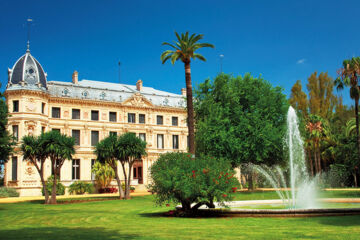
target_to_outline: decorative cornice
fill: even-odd
[[[4,93],[5,98],[7,98],[11,96],[22,96],[27,95],[41,97],[45,98],[49,98],[50,96],[51,95],[47,92],[41,91],[29,90],[23,89],[19,89],[17,90],[6,90]]]

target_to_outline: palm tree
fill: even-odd
[[[141,140],[140,138],[136,137],[136,135],[132,133],[126,133],[118,138],[119,142],[117,150],[117,157],[120,161],[122,165],[123,173],[125,177],[125,198],[128,199],[130,198],[130,185],[132,169],[133,165],[137,160],[141,160],[146,154],[146,142]],[[128,166],[128,175],[125,169],[125,164],[129,165]]]
[[[192,34],[190,37],[187,31],[184,35],[182,32],[181,37],[176,31],[175,33],[177,40],[173,44],[166,42],[162,43],[162,45],[167,45],[173,48],[173,50],[168,50],[164,51],[161,55],[161,60],[163,64],[169,59],[173,65],[176,61],[180,60],[184,63],[185,71],[186,87],[187,109],[188,116],[187,123],[188,121],[189,143],[189,152],[195,155],[194,129],[194,120],[193,101],[192,92],[191,71],[190,64],[192,59],[198,59],[204,61],[206,61],[205,57],[195,52],[197,49],[207,47],[214,48],[213,44],[205,43],[199,43],[197,42],[203,38],[203,34]]]
[[[119,199],[123,199],[124,197],[124,193],[121,184],[120,178],[118,172],[118,166],[117,161],[119,160],[116,155],[116,152],[119,147],[118,146],[118,140],[117,136],[113,135],[110,135],[99,142],[95,147],[95,154],[97,155],[97,159],[100,163],[105,164],[105,163],[109,164],[114,171],[115,173],[115,178],[117,182],[119,193]]]
[[[44,164],[46,160],[47,156],[44,150],[43,144],[42,143],[44,135],[43,134],[37,137],[29,135],[30,136],[25,136],[22,138],[22,142],[20,148],[23,154],[23,160],[31,162],[36,168],[40,176],[41,182],[42,182],[43,190],[45,197],[45,204],[49,204],[49,194],[46,188],[46,183],[44,177]]]
[[[74,138],[63,135],[56,131],[51,131],[43,134],[43,142],[44,150],[45,154],[49,157],[51,161],[52,171],[54,175],[53,187],[51,197],[51,204],[56,204],[56,183],[58,175],[65,160],[72,160],[72,155],[76,152],[74,147],[75,143]]]
[[[351,135],[356,129],[356,120],[355,118],[351,118],[351,119],[347,121],[345,131],[347,137]]]
[[[343,67],[337,71],[339,76],[335,81],[335,85],[336,85],[338,90],[342,90],[345,86],[350,87],[350,96],[355,102],[355,112],[356,126],[356,130],[358,150],[358,159],[360,162],[360,146],[359,123],[359,109],[358,111],[359,103],[359,90],[360,62],[360,57],[354,57],[349,60],[344,60],[343,63]]]

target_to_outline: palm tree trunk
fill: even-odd
[[[115,173],[115,175],[118,187],[119,193],[119,199],[123,199],[124,197],[124,192],[123,192],[120,180],[118,173],[118,170],[116,165],[113,169],[114,169]]]
[[[359,125],[359,116],[358,112],[359,113],[358,109],[359,105],[359,98],[356,98],[355,101],[355,110],[356,126],[356,133],[357,137],[358,153],[358,159],[360,162],[360,142]]]
[[[131,176],[133,163],[129,162],[128,176],[126,177],[128,177],[127,182],[128,180],[126,187],[126,199],[130,199],[130,192]]]
[[[311,155],[311,150],[309,149],[307,149],[308,157],[309,165],[312,178],[314,175],[313,163]]]
[[[124,192],[125,199],[128,199],[128,184],[126,171],[125,166],[125,164],[121,162],[122,166],[123,173],[124,175],[125,180],[124,182],[125,186],[124,190],[125,188],[125,194]]]
[[[319,172],[320,174],[322,170],[321,163],[321,158],[320,151],[319,140],[317,143],[316,155],[317,153],[318,165]]]
[[[57,175],[56,160],[53,163],[52,161],[52,166],[54,174],[53,184],[52,188],[51,201],[50,203],[52,204],[56,204],[56,185]]]
[[[194,136],[195,138],[194,129],[194,113],[193,104],[192,87],[191,74],[190,61],[186,61],[188,62],[184,62],[185,68],[186,87],[187,107],[187,116],[188,114],[187,120],[188,124],[189,144],[189,152],[193,154],[195,154],[195,141]]]

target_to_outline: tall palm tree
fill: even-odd
[[[194,129],[194,118],[193,101],[192,92],[191,71],[190,64],[192,59],[198,59],[204,61],[206,61],[205,57],[200,54],[194,52],[201,48],[207,47],[214,48],[214,45],[207,43],[199,43],[197,42],[203,38],[203,34],[193,34],[189,37],[189,32],[183,33],[182,32],[181,37],[176,31],[175,33],[177,40],[172,43],[165,42],[161,44],[169,46],[174,50],[168,50],[164,51],[161,55],[161,60],[163,64],[170,59],[172,64],[179,60],[180,60],[184,63],[185,71],[186,86],[187,108],[188,117],[187,120],[188,124],[189,140],[189,152],[195,155]]]
[[[359,103],[360,91],[359,87],[360,65],[360,57],[354,57],[346,61],[345,59],[343,62],[343,66],[342,68],[338,70],[338,77],[335,81],[335,85],[336,85],[338,90],[341,90],[346,86],[350,88],[350,96],[355,102],[355,112],[356,126],[356,130],[358,150],[358,159],[360,162],[360,145],[359,122]]]
[[[132,168],[135,161],[140,160],[146,155],[146,142],[141,140],[140,138],[136,137],[136,135],[132,133],[126,133],[118,138],[119,142],[117,150],[117,157],[120,161],[122,165],[123,171],[125,178],[125,198],[128,199],[130,198],[130,187]],[[125,164],[129,165],[128,166],[128,175],[125,169]]]
[[[120,159],[117,159],[116,152],[119,147],[118,146],[118,140],[117,136],[113,135],[110,135],[99,142],[95,147],[95,154],[97,155],[97,159],[100,163],[105,164],[105,163],[109,164],[114,171],[115,173],[115,178],[117,182],[119,193],[119,199],[123,199],[124,197],[124,193],[121,184],[120,178],[118,172],[118,165],[117,161]]]
[[[72,155],[76,152],[74,147],[75,143],[74,138],[61,134],[56,131],[51,131],[43,134],[43,141],[44,150],[45,154],[49,157],[51,161],[52,170],[54,177],[50,204],[56,204],[56,188],[58,173],[60,173],[61,168],[65,160],[72,160]]]
[[[25,136],[22,138],[22,142],[20,148],[23,154],[23,159],[24,161],[28,161],[34,165],[38,172],[40,176],[41,182],[43,187],[43,191],[45,196],[45,204],[49,204],[49,194],[46,188],[46,183],[44,177],[44,164],[46,160],[47,156],[46,152],[44,151],[43,142],[42,143],[44,134],[39,135],[41,136]]]

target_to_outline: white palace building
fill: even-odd
[[[138,80],[135,85],[130,85],[88,80],[78,80],[78,72],[74,71],[72,75],[72,82],[58,81],[47,81],[47,75],[42,66],[30,53],[29,48],[24,55],[19,58],[12,68],[8,70],[8,82],[5,93],[6,101],[10,114],[8,125],[8,130],[18,139],[18,145],[14,154],[5,165],[5,173],[4,178],[5,186],[16,188],[22,196],[34,196],[41,195],[41,184],[39,175],[34,166],[28,162],[24,161],[19,148],[22,137],[26,135],[38,135],[42,132],[53,130],[57,130],[74,138],[76,143],[76,152],[71,161],[65,161],[60,173],[60,180],[66,186],[77,180],[90,182],[94,180],[91,169],[96,157],[93,152],[95,144],[110,134],[122,134],[126,132],[132,132],[147,142],[147,156],[133,166],[132,183],[136,188],[145,188],[149,180],[148,169],[161,153],[172,151],[187,151],[187,134],[185,89],[181,89],[181,94],[170,93],[143,86],[142,80]],[[45,179],[51,175],[50,161],[46,162]],[[123,180],[121,168],[119,168],[119,174]]]

